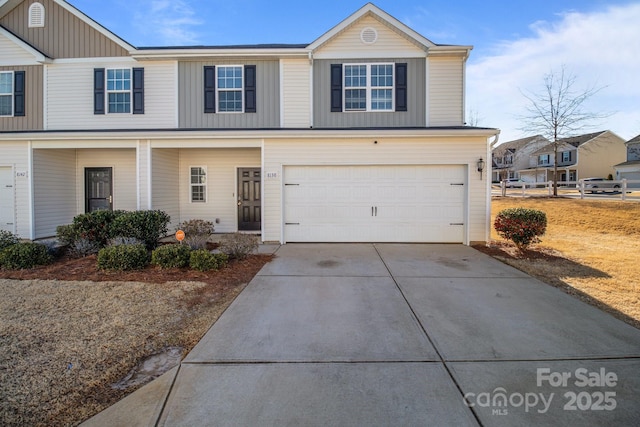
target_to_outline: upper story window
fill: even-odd
[[[570,162],[571,160],[571,152],[569,151],[565,151],[561,153],[561,161],[564,163]]]
[[[28,10],[28,28],[41,27],[45,27],[45,9],[43,5],[38,2],[34,2],[36,3],[31,4]]]
[[[217,71],[218,112],[243,112],[243,66],[218,66]]]
[[[394,64],[346,64],[344,67],[344,111],[393,111],[394,99]]]
[[[107,69],[107,97],[108,113],[131,113],[131,69]]]
[[[550,154],[543,154],[538,156],[538,165],[549,165],[550,163]]]
[[[13,107],[14,103],[13,99],[14,93],[14,85],[13,72],[0,72],[0,116],[13,116]]]
[[[509,165],[513,164],[513,155],[511,154],[509,154],[504,156],[504,163]]]

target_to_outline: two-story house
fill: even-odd
[[[504,142],[493,148],[492,153],[492,181],[497,182],[512,178],[520,178],[519,171],[529,167],[530,157],[532,153],[549,144],[549,140],[540,135],[529,137],[516,140]]]
[[[620,180],[624,179],[637,181],[640,180],[640,135],[638,135],[626,142],[627,150],[627,157],[625,162],[615,165],[616,175],[616,179]],[[632,188],[640,188],[640,183],[629,183],[628,186]]]
[[[370,3],[309,44],[176,47],[134,47],[63,0],[0,0],[0,172],[1,226],[25,238],[36,239],[54,235],[56,226],[69,223],[76,214],[99,209],[162,209],[171,216],[173,224],[195,218],[215,221],[216,232],[259,232],[263,241],[296,242],[472,242],[488,240],[490,195],[488,170],[478,170],[490,154],[488,142],[499,134],[496,129],[465,127],[465,65],[472,46],[437,45]]]
[[[615,173],[614,166],[626,158],[626,148],[623,139],[611,131],[607,130],[598,132],[565,138],[558,141],[557,153],[555,157],[554,143],[550,143],[530,155],[530,163],[528,167],[519,171],[521,179],[528,182],[547,182],[553,180],[554,168],[557,164],[558,181],[576,181],[580,179],[591,177],[601,177],[605,178]]]

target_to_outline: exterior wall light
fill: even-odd
[[[480,174],[481,180],[482,178],[482,173],[484,169],[485,165],[485,163],[483,159],[481,157],[477,162],[477,170]]]

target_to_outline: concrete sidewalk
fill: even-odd
[[[466,246],[454,245],[362,244],[288,244],[278,249],[276,259],[264,267],[179,366],[86,422],[86,426],[323,425],[509,425],[640,425],[640,331],[588,305]]]

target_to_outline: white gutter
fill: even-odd
[[[165,60],[170,59],[177,60],[182,59],[205,58],[223,58],[246,57],[274,57],[278,58],[299,57],[307,57],[309,51],[305,48],[250,48],[246,49],[240,48],[235,49],[231,48],[219,49],[199,48],[193,49],[183,48],[181,49],[163,49],[133,50],[129,52],[132,58],[139,60]]]

